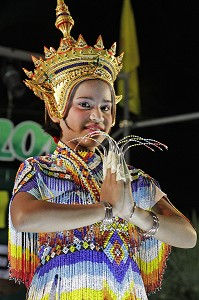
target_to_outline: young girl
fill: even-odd
[[[119,99],[115,94],[113,84],[121,68],[121,57],[115,57],[114,46],[108,51],[103,49],[101,36],[94,47],[87,46],[81,35],[77,42],[69,35],[73,22],[67,7],[62,1],[58,1],[56,26],[63,32],[64,36],[57,51],[53,49],[45,49],[46,61],[33,59],[37,68],[34,73],[26,71],[29,78],[26,83],[38,97],[45,101],[46,113],[46,131],[60,140],[54,153],[43,156],[29,158],[22,163],[18,171],[10,205],[9,243],[10,277],[27,285],[27,299],[35,300],[44,299],[97,299],[147,299],[147,293],[153,292],[160,288],[167,259],[172,246],[184,248],[194,247],[196,243],[196,233],[189,221],[176,209],[171,204],[155,180],[140,170],[126,165],[122,147],[108,135],[115,120],[116,103]],[[133,137],[129,142],[148,143],[144,139]],[[108,150],[103,145],[99,147],[106,138],[109,144]]]

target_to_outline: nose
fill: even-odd
[[[95,122],[98,123],[103,122],[104,120],[103,114],[101,110],[98,108],[93,108],[90,114],[90,120]]]

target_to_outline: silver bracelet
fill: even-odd
[[[144,238],[148,238],[154,236],[158,230],[159,228],[159,220],[157,216],[154,212],[150,211],[149,212],[150,214],[153,218],[153,224],[151,228],[147,231],[143,231],[143,236]]]
[[[136,206],[136,202],[134,202],[133,207],[132,207],[130,215],[129,220],[131,219],[135,211]]]
[[[105,210],[105,216],[103,220],[103,223],[107,225],[112,223],[113,214],[112,205],[108,202],[101,201],[100,204],[101,202],[104,206]]]

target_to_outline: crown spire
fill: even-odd
[[[74,21],[70,14],[68,7],[64,2],[64,0],[57,0],[56,15],[56,20],[55,25],[57,29],[58,29],[62,32],[63,36],[63,38],[70,39],[71,39],[70,32],[72,28],[74,25]]]

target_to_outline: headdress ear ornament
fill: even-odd
[[[48,48],[44,46],[45,59],[33,57],[32,58],[35,68],[34,73],[24,69],[24,71],[29,78],[24,81],[27,86],[32,89],[36,96],[43,100],[44,100],[46,108],[51,116],[60,118],[64,117],[68,99],[73,88],[77,84],[87,79],[100,79],[106,82],[112,86],[118,75],[122,67],[122,60],[123,54],[115,58],[116,50],[116,43],[113,44],[109,50],[104,49],[104,46],[101,34],[98,38],[94,46],[88,46],[81,33],[76,41],[70,34],[71,30],[74,25],[74,21],[66,5],[63,0],[57,0],[55,27],[62,32],[63,36],[60,41],[59,47],[56,51],[53,47]],[[116,104],[121,98],[121,96],[116,96]]]

